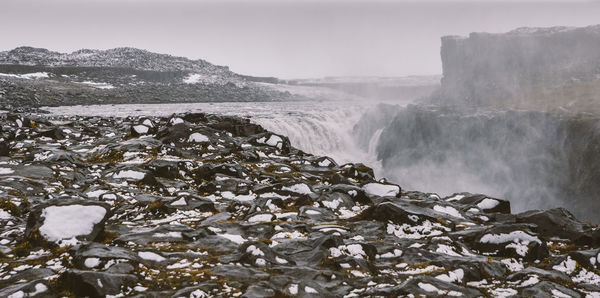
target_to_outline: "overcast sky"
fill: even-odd
[[[583,26],[600,23],[600,1],[526,2],[517,1],[499,2],[489,0],[458,2],[446,0],[431,2],[405,0],[371,1],[285,1],[265,0],[261,1],[171,0],[58,0],[0,0],[0,51],[24,45],[47,48],[58,51],[71,51],[83,48],[103,49],[128,46],[197,59],[201,58],[220,65],[228,65],[232,70],[244,74],[295,78],[359,75],[394,76],[442,73],[439,55],[440,35],[465,35],[473,31],[502,32],[525,26]]]

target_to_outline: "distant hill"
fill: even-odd
[[[194,60],[132,48],[118,48],[106,50],[94,50],[84,49],[69,53],[61,53],[33,47],[20,47],[9,51],[0,52],[0,107],[7,108],[30,106],[117,103],[203,102],[210,101],[274,101],[300,99],[306,99],[301,95],[294,95],[275,86],[279,81],[275,78],[266,78],[240,75],[230,71],[228,67],[215,65],[203,60]]]

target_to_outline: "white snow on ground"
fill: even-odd
[[[117,179],[124,178],[131,178],[135,179],[140,180],[144,178],[145,174],[146,173],[132,170],[122,170],[117,173],[113,174],[113,178]]]
[[[160,255],[153,252],[144,251],[140,251],[139,253],[138,251],[138,256],[142,258],[142,259],[154,261],[159,262],[166,260],[166,258],[165,258]]]
[[[0,175],[5,175],[14,173],[14,170],[13,170],[9,168],[0,168]]]
[[[276,147],[280,149],[282,148],[283,141],[280,136],[275,135],[271,135],[269,139],[266,142],[266,144],[272,146]]]
[[[251,192],[247,195],[236,195],[229,191],[225,191],[221,193],[221,196],[226,199],[234,200],[242,202],[250,202],[257,198],[256,194],[251,193]]]
[[[100,264],[100,259],[98,258],[93,257],[91,258],[86,258],[84,262],[84,265],[88,268],[94,268]]]
[[[342,245],[338,247],[333,247],[329,249],[330,253],[331,256],[336,258],[345,255],[351,256],[357,258],[362,258],[366,257],[366,254],[360,244],[351,244],[349,245]]]
[[[524,268],[523,264],[517,261],[517,260],[513,258],[509,258],[507,259],[502,259],[500,262],[504,263],[510,271],[514,272],[519,271],[524,269]]]
[[[12,217],[9,213],[2,209],[0,209],[0,219],[11,219]]]
[[[306,285],[304,289],[306,293],[313,294],[318,294],[318,291],[315,289],[311,287],[307,286]]]
[[[505,246],[508,248],[513,248],[518,255],[525,257],[527,254],[529,249],[527,244],[529,243],[527,242],[522,243],[520,242],[514,242],[516,243],[511,243]]]
[[[551,292],[554,297],[561,298],[570,298],[571,296],[564,293],[556,289],[552,289]]]
[[[437,292],[438,295],[451,296],[462,296],[463,294],[459,292],[455,291],[444,291],[439,289],[433,285],[428,283],[423,283],[419,282],[418,285],[420,288],[428,292]]]
[[[250,253],[255,256],[263,256],[265,255],[263,251],[255,246],[256,245],[251,245],[247,247],[246,252]]]
[[[446,199],[446,201],[450,201],[449,202],[453,201],[457,201],[465,197],[465,195],[464,195],[459,194],[455,195]]]
[[[183,237],[181,232],[173,231],[169,232],[163,233],[155,233],[154,232],[153,237],[160,238],[181,238]]]
[[[399,249],[394,249],[394,251],[393,252],[389,252],[379,255],[375,256],[378,258],[392,258],[401,256],[403,252]]]
[[[248,220],[248,222],[270,222],[272,218],[272,214],[260,214],[252,216]]]
[[[577,265],[576,261],[572,260],[570,256],[568,256],[566,260],[562,262],[558,265],[553,266],[552,269],[555,270],[567,273],[568,274],[572,273],[575,269],[576,269]]]
[[[271,237],[271,240],[278,239],[307,239],[307,235],[306,235],[301,232],[297,231],[293,231],[291,232],[280,232],[276,234]]]
[[[449,271],[447,274],[443,274],[436,276],[436,278],[450,283],[457,282],[462,282],[463,276],[464,278],[464,273],[463,269],[457,269],[453,271]]]
[[[100,223],[106,214],[106,209],[100,206],[72,205],[66,206],[51,206],[46,208],[42,211],[42,215],[45,219],[43,224],[38,231],[50,241],[57,241],[91,233],[95,224]]]
[[[49,74],[45,72],[36,72],[38,73],[19,74],[21,75],[14,74],[10,74],[0,73],[0,76],[11,77],[23,79],[37,79],[48,78],[49,76]]]
[[[290,294],[295,295],[299,294],[298,293],[298,284],[292,284],[289,288],[289,290]]]
[[[201,298],[210,297],[210,295],[209,294],[205,292],[200,289],[198,289],[192,292],[191,292],[189,297],[192,298]]]
[[[389,185],[377,183],[369,183],[363,186],[363,190],[369,195],[386,196],[395,196],[400,192],[400,188],[398,186],[394,185]]]
[[[453,256],[461,257],[463,255],[461,255],[456,252],[455,251],[453,247],[448,245],[442,244],[438,244],[438,249],[437,247],[436,252],[438,252]]]
[[[192,133],[188,138],[188,142],[196,142],[194,143],[208,142],[209,140],[210,139],[206,136],[202,134],[198,133]]]
[[[260,144],[266,144],[273,147],[278,147],[276,148],[282,149],[283,144],[283,140],[280,136],[274,135],[271,135],[268,140],[264,137],[262,137],[258,139],[256,139],[256,142]]]
[[[153,122],[149,119],[145,119],[142,124],[147,126],[150,127],[154,127],[154,126]]]
[[[433,285],[428,283],[423,283],[419,282],[418,285],[420,288],[428,292],[439,292],[439,289]]]
[[[495,289],[490,289],[492,296],[497,297],[510,297],[515,295],[519,292],[517,290],[508,288],[497,288]]]
[[[528,279],[523,281],[522,282],[519,286],[520,287],[527,287],[533,285],[534,285],[540,282],[540,281],[537,275],[529,275]]]
[[[522,231],[514,231],[508,234],[501,233],[503,234],[486,234],[481,238],[480,243],[489,243],[498,244],[510,242],[516,242],[514,243],[523,242],[527,243],[532,242],[537,242],[541,244],[541,241],[536,237],[528,234]]]
[[[438,212],[450,215],[454,217],[460,218],[464,218],[456,209],[450,206],[442,207],[444,206],[437,205],[432,209]]]
[[[299,183],[301,184],[297,184],[287,187],[282,187],[282,190],[287,191],[289,191],[301,194],[308,194],[312,193],[312,192],[309,186],[303,183]]]
[[[132,128],[139,134],[145,134],[149,131],[149,127],[148,127],[144,125],[136,125]]]
[[[217,236],[219,236],[223,237],[237,244],[242,244],[247,241],[247,240],[242,237],[241,235],[229,234],[221,234]]]
[[[443,234],[442,230],[449,231],[449,229],[445,227],[438,223],[433,223],[426,219],[421,225],[412,226],[407,224],[397,225],[389,223],[386,228],[388,234],[394,235],[399,238],[418,239],[427,237],[436,236]]]
[[[175,125],[177,124],[184,123],[184,120],[180,118],[176,117],[178,118],[173,118],[169,120],[171,121],[169,121],[171,125]]]
[[[109,190],[99,189],[94,191],[90,191],[86,193],[85,193],[88,198],[97,198],[103,194],[109,192],[107,191]]]
[[[499,201],[487,198],[486,198],[476,205],[478,206],[478,207],[485,210],[487,209],[491,209],[495,207],[500,203]]]
[[[317,164],[321,167],[329,167],[331,165],[331,161],[327,159],[325,159],[321,161]]]
[[[114,86],[107,83],[103,83],[90,81],[83,81],[78,83],[86,85],[99,89],[112,89],[116,88]]]
[[[186,206],[187,204],[186,200],[183,197],[178,200],[171,203],[170,205],[175,206]]]
[[[37,283],[34,287],[35,291],[25,294],[25,292],[21,291],[14,292],[14,293],[8,296],[8,298],[18,298],[29,297],[33,297],[48,290],[48,287],[42,283]]]
[[[184,78],[183,82],[187,84],[194,84],[198,83],[202,80],[203,76],[204,75],[198,74],[191,74]]]

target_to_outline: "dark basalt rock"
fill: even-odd
[[[46,130],[43,130],[39,132],[40,135],[46,137],[57,140],[61,140],[65,138],[66,137],[65,133],[59,128],[55,127],[54,128]]]
[[[0,296],[32,293],[38,283],[48,288],[39,296],[91,296],[120,295],[130,297],[189,297],[216,296],[271,297],[293,296],[310,297],[443,295],[494,296],[509,292],[519,296],[564,294],[573,296],[600,293],[599,229],[579,221],[563,209],[510,214],[509,202],[482,195],[458,194],[442,199],[436,194],[402,190],[401,186],[375,178],[372,169],[360,164],[339,165],[329,158],[313,156],[291,147],[287,138],[267,131],[242,119],[202,114],[185,114],[168,117],[132,117],[126,118],[13,116],[14,120],[0,119],[5,136],[20,129],[19,137],[4,139],[11,150],[9,156],[2,157],[0,188]],[[45,239],[40,228],[44,223],[44,208],[76,205],[100,207],[106,214],[86,234],[57,241]],[[66,138],[54,139],[34,133],[60,127]],[[132,125],[145,125],[149,131],[133,136]],[[75,227],[56,225],[58,235]],[[33,119],[31,126],[16,126],[26,118]]]
[[[524,297],[536,297],[553,296],[557,296],[561,294],[570,297],[583,297],[580,293],[567,288],[559,284],[547,281],[542,281],[530,287],[521,290],[520,294]]]
[[[49,284],[46,280],[40,279],[41,280],[30,281],[32,282],[19,283],[12,285],[6,287],[0,290],[0,297],[37,297],[52,297],[52,294],[48,293]]]
[[[48,219],[44,211],[48,208],[58,208],[59,210],[63,207],[78,207],[78,206],[103,208],[104,210],[102,217],[97,219],[97,222],[93,223],[91,231],[83,234],[74,234],[70,237],[75,237],[79,239],[91,241],[95,240],[102,231],[103,231],[105,222],[111,215],[111,209],[109,205],[105,203],[86,200],[82,200],[69,198],[58,198],[38,205],[31,210],[27,219],[27,224],[24,235],[26,239],[30,240],[34,245],[38,245],[42,244],[45,238],[44,232],[41,230]],[[64,211],[64,216],[77,216],[70,211]],[[68,238],[55,239],[55,241]],[[53,222],[57,222],[55,218]],[[57,229],[54,227],[50,229]]]
[[[592,240],[592,235],[591,235],[593,228],[589,225],[579,221],[567,210],[563,208],[557,208],[543,211],[535,210],[523,212],[516,215],[516,221],[522,223],[529,223],[537,225],[537,231],[540,236],[549,239],[553,237],[568,239],[578,244],[583,245],[590,244]]]
[[[11,150],[9,146],[6,141],[0,141],[0,156],[9,156]]]
[[[456,202],[460,204],[467,205],[477,207],[481,209],[486,213],[494,213],[496,212],[501,213],[510,214],[510,203],[508,200],[504,200],[493,198],[483,195],[467,195]],[[495,201],[499,203],[495,203],[489,204],[485,204],[485,200],[488,200],[489,203]]]
[[[160,177],[174,179],[180,176],[179,172],[180,168],[178,163],[172,161],[152,159],[147,165],[147,167],[156,177]]]
[[[125,274],[119,274],[78,270],[68,270],[62,274],[59,280],[62,287],[74,293],[78,296],[99,297],[104,297],[107,295],[115,295],[121,292],[124,286],[133,284],[137,281],[137,277],[135,275]]]

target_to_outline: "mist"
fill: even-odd
[[[440,37],[446,35],[466,35],[472,31],[503,32],[524,26],[584,26],[596,23],[600,14],[600,3],[575,1],[561,2],[511,2],[482,1],[478,2],[362,1],[183,1],[85,1],[63,0],[56,1],[6,0],[0,4],[0,26],[3,30],[3,36],[0,40],[0,50],[6,50],[25,45],[66,52],[82,48],[103,49],[126,46],[141,48],[156,52],[207,60],[212,63],[229,66],[233,71],[244,74],[262,76],[274,76],[287,79],[332,76],[395,76],[441,74]]]

